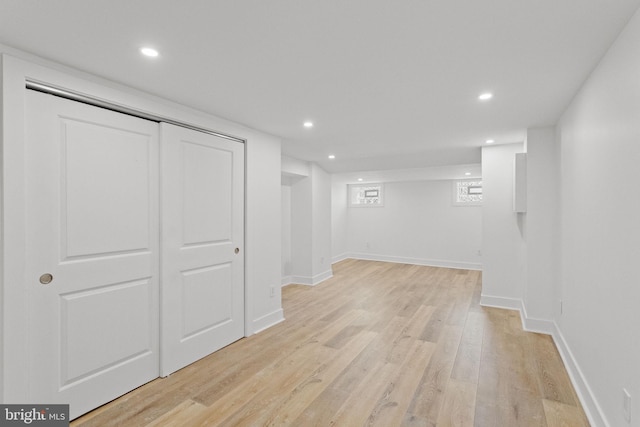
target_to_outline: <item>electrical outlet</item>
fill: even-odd
[[[623,387],[623,413],[624,417],[627,422],[627,423],[631,423],[631,396],[629,392],[625,389]]]
[[[271,286],[270,289],[270,296],[273,297],[275,296],[275,286]]]

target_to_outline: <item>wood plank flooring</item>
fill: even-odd
[[[283,304],[286,321],[250,338],[241,340],[163,379],[158,379],[74,421],[71,426],[383,426],[542,426],[589,426],[552,339],[548,336],[522,331],[518,312],[480,307],[481,272],[347,259],[334,266],[334,277],[315,287],[292,285],[283,288]]]

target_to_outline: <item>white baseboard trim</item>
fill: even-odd
[[[521,299],[482,295],[480,305],[485,306],[519,311],[522,323],[523,329],[530,332],[534,332],[546,334],[551,336],[559,352],[570,379],[582,406],[589,421],[590,425],[595,426],[611,427],[608,422],[589,385],[562,334],[559,327],[554,321],[542,319],[529,318],[527,315],[526,307]]]
[[[552,321],[553,327],[553,333],[551,334],[562,359],[581,404],[589,421],[590,425],[595,427],[599,426],[610,427],[611,425],[607,420],[590,387],[570,349],[560,329],[556,323]]]
[[[476,263],[464,262],[445,260],[436,260],[394,256],[365,253],[351,253],[344,258],[352,258],[362,260],[381,261],[385,262],[400,263],[418,265],[447,268],[473,270],[482,270],[482,263]]]
[[[531,318],[527,318],[526,316],[522,316],[523,328],[526,331],[544,334],[549,335],[553,335],[553,322],[547,320]]]
[[[292,283],[292,276],[283,276],[281,279],[281,286],[285,286]]]
[[[252,325],[253,334],[257,334],[285,320],[284,315],[283,309],[281,308],[277,310],[259,318],[253,320]]]
[[[516,298],[512,298],[493,296],[481,294],[480,305],[490,307],[521,311],[522,303],[520,299]]]
[[[540,333],[553,336],[554,331],[555,329],[554,322],[550,320],[529,317],[526,308],[525,302],[521,300],[521,307],[520,311],[522,324],[525,331]]]
[[[313,286],[313,279],[312,277],[304,276],[298,276],[294,275],[289,277],[291,278],[289,285],[290,284],[297,284]]]
[[[314,286],[324,281],[333,277],[333,273],[331,269],[312,277],[306,276],[294,276],[296,275],[291,276],[291,280],[288,284],[299,284],[311,286]]]
[[[332,264],[334,264],[336,263],[344,260],[350,258],[348,253],[345,253],[332,257]]]
[[[316,285],[320,283],[333,277],[333,272],[331,268],[330,269],[313,277],[313,285]]]

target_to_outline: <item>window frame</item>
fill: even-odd
[[[348,206],[355,208],[371,208],[384,207],[384,183],[367,183],[365,184],[359,183],[355,184],[348,184],[348,189],[347,193],[348,197]],[[353,192],[361,189],[365,192],[378,191],[378,195],[377,195],[379,202],[375,203],[354,203],[354,199]],[[372,187],[378,187],[376,188],[370,188]]]
[[[470,178],[468,179],[457,179],[452,181],[452,205],[458,207],[483,206],[483,182],[481,178]],[[473,188],[480,188],[482,191],[480,195],[482,200],[476,201],[460,201],[458,198],[458,185],[463,182],[480,183],[480,186],[473,186]]]

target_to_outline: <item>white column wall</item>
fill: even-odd
[[[310,233],[311,221],[311,184],[310,173],[311,167],[308,162],[282,155],[281,160],[282,203],[281,207],[282,229],[282,251],[281,286],[297,281],[301,277],[306,277],[310,275],[311,266],[310,262],[312,237]]]
[[[282,263],[281,268],[282,284],[286,284],[290,283],[292,255],[291,248],[291,185],[281,185],[281,223],[282,235],[281,239],[282,249]]]
[[[331,209],[332,215],[331,219],[332,251],[332,262],[338,262],[348,257],[349,251],[347,241],[348,226],[347,207],[348,200],[347,197],[347,185],[341,180],[335,180],[332,176],[331,199]]]
[[[331,261],[332,240],[331,223],[331,176],[316,164],[283,157],[286,161],[284,172],[289,174],[296,173],[291,181],[291,271],[290,276],[283,276],[281,284],[296,283],[301,284],[314,285],[332,276]]]
[[[316,164],[311,164],[312,194],[312,284],[316,284],[332,276],[331,259],[332,244],[331,237],[331,176]]]
[[[254,333],[283,320],[280,291],[281,275],[281,174],[280,140],[260,133],[253,133],[246,141],[246,228],[247,268],[246,287],[249,291],[246,297],[250,305],[252,328]],[[276,290],[272,295],[271,288]]]
[[[312,220],[313,213],[312,208],[312,177],[305,177],[294,182],[291,188],[291,248],[292,254],[291,261],[291,280],[295,283],[301,283],[306,284],[311,281],[312,275],[313,243]]]
[[[520,309],[525,271],[525,259],[526,255],[524,214],[513,213],[513,171],[515,154],[524,151],[524,144],[510,144],[506,145],[486,146],[482,148],[483,190],[482,224],[483,242],[483,279],[482,304]]]
[[[555,310],[559,310],[559,302],[556,295],[560,262],[559,197],[560,180],[559,175],[559,152],[555,137],[555,127],[527,129],[527,173],[526,188],[528,209],[524,217],[527,233],[526,252],[527,273],[523,292],[523,301],[529,328],[550,331],[548,324]],[[545,322],[534,326],[536,320]]]

